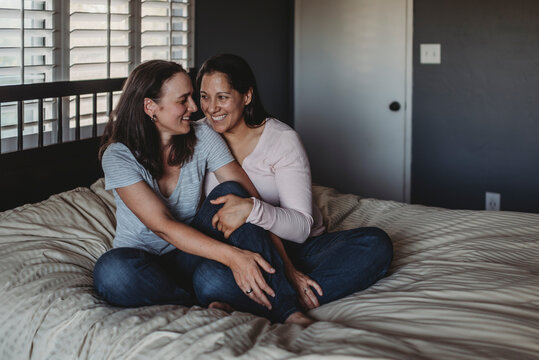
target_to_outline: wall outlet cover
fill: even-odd
[[[485,210],[492,211],[499,211],[500,209],[501,196],[500,193],[486,192],[485,199]]]
[[[420,44],[420,64],[441,64],[441,44]]]

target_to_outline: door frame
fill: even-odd
[[[405,70],[405,103],[403,107],[405,113],[403,161],[404,167],[404,179],[403,190],[404,200],[407,204],[411,202],[411,182],[412,146],[412,101],[413,79],[413,0],[402,0],[406,2],[406,28]],[[299,56],[298,52],[299,34],[300,11],[302,0],[295,0],[294,5],[294,17],[293,50],[293,70],[292,99],[295,99],[295,85],[298,81],[296,69]],[[292,100],[292,107],[295,107],[294,100]],[[292,115],[295,113],[292,109]]]
[[[411,175],[412,153],[412,107],[413,75],[413,0],[405,0],[407,3],[406,28],[406,64],[405,69],[406,73],[405,78],[406,83],[405,88],[406,93],[405,114],[405,122],[404,167],[404,194],[405,202],[410,203],[411,201]]]

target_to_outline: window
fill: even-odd
[[[188,46],[193,43],[193,33],[190,29],[189,22],[190,4],[185,1],[142,1],[141,44],[141,61],[158,58],[171,59],[180,63],[186,68],[193,65],[192,46]]]
[[[32,1],[10,0],[0,0],[0,85],[53,81],[52,71],[54,66],[53,55],[53,36],[54,30],[52,1]]]
[[[70,60],[69,73],[70,80],[83,80],[99,78],[126,77],[129,71],[129,42],[130,28],[129,20],[130,14],[129,1],[125,0],[110,1],[106,0],[89,1],[85,0],[71,0],[69,12],[70,31],[69,42],[69,56]]]
[[[187,68],[193,66],[193,0],[71,0],[67,1],[53,0],[0,0],[0,86],[27,83],[119,77],[126,77],[131,70],[142,61],[159,58],[177,61]]]
[[[59,81],[69,81],[126,77],[133,68],[144,61],[157,58],[175,61],[188,68],[194,65],[193,0],[14,0],[0,0],[0,86]],[[24,115],[24,126],[25,148],[32,147],[31,135],[37,133],[38,106],[36,101],[24,101],[22,109],[15,103],[1,103],[0,114],[0,127],[2,143],[2,152],[10,151],[9,139],[17,136],[17,118],[20,110]],[[43,99],[44,132],[53,131],[58,106],[55,99]],[[91,123],[94,98],[90,95],[80,97],[81,127]],[[99,94],[97,98],[98,123],[106,122],[109,101],[106,94]],[[64,100],[63,107],[70,130],[74,125],[75,97]],[[66,140],[73,139],[68,131]],[[50,141],[54,141],[54,136],[50,135]]]

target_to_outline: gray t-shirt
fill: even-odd
[[[165,204],[176,220],[188,224],[194,219],[203,190],[202,186],[206,171],[212,172],[234,160],[224,140],[206,124],[201,122],[194,122],[194,130],[197,137],[197,142],[192,160],[182,166],[177,184],[173,192],[168,198],[163,196],[160,191],[156,180],[151,175],[136,159],[129,149],[123,143],[114,143],[108,146],[102,157],[102,165],[105,176],[105,188],[113,191],[117,207],[116,212],[117,219],[116,234],[113,243],[114,247],[133,247],[142,249],[155,254],[163,254],[173,250],[174,246],[157,236],[138,219],[125,204],[114,189],[134,184],[142,180],[148,184]]]

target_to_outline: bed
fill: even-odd
[[[296,325],[274,324],[263,318],[240,312],[226,313],[221,310],[167,305],[127,309],[110,306],[97,296],[92,287],[92,269],[97,258],[110,247],[115,229],[114,201],[111,193],[104,190],[101,178],[89,187],[81,187],[54,195],[39,203],[25,205],[0,213],[0,359],[228,359],[237,357],[247,359],[331,358],[338,359],[538,359],[539,353],[539,214],[453,210],[365,198],[350,194],[341,194],[330,188],[314,185],[314,195],[330,231],[360,226],[379,226],[393,238],[395,255],[389,275],[368,289],[309,312],[320,321],[305,329]]]

